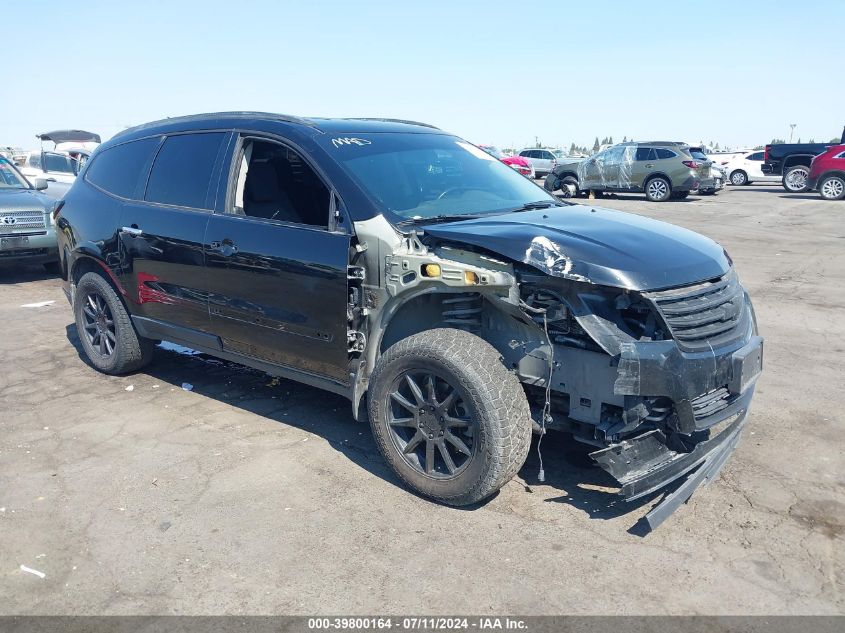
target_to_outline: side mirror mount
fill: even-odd
[[[35,178],[33,184],[34,189],[41,191],[48,189],[48,183],[46,179],[40,178]]]

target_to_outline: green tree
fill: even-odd
[[[608,143],[612,145],[614,144],[613,137],[611,136],[609,137],[608,138]]]
[[[770,143],[771,145],[780,144],[784,144],[787,142],[785,141],[786,140],[774,138]]]
[[[623,143],[627,142],[627,136],[623,136],[623,141],[622,141]]]
[[[600,148],[600,143],[598,137],[596,137],[595,140],[593,147],[593,152],[598,152]]]
[[[829,142],[829,143],[834,144],[840,144],[841,140],[843,140],[838,137],[833,137]]]

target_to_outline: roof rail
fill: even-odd
[[[283,121],[312,127],[316,127],[313,122],[307,119],[290,115],[263,112],[245,111],[228,111],[222,112],[205,113],[173,117],[169,117],[131,127],[124,130],[115,135],[116,137],[126,134],[170,123],[179,123],[214,118],[223,118],[227,117],[242,118],[260,118]]]
[[[431,124],[416,121],[391,118],[369,117],[349,117],[344,120],[356,120],[367,121],[386,122],[395,123],[413,125],[425,127],[437,130],[441,129]]]

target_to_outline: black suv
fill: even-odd
[[[521,469],[532,434],[561,429],[591,448],[594,461],[619,480],[624,497],[635,499],[687,474],[686,482],[647,517],[654,526],[718,471],[738,441],[762,363],[762,340],[757,334],[752,306],[725,251],[711,240],[678,227],[615,211],[563,203],[485,152],[455,136],[423,124],[373,119],[305,119],[260,113],[223,113],[170,119],[126,130],[98,148],[56,212],[63,273],[83,348],[94,366],[110,375],[134,371],[151,361],[155,343],[165,340],[348,396],[355,418],[366,393],[370,424],[382,454],[405,483],[422,494],[455,506],[477,502],[491,495]]]

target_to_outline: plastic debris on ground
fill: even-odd
[[[187,391],[191,391],[193,390],[193,386],[192,384],[187,382],[183,382],[181,386],[182,386],[182,389]]]
[[[32,574],[42,579],[46,578],[46,573],[33,569],[21,564],[19,569],[24,572]]]
[[[55,300],[50,300],[44,301],[34,303],[26,304],[21,305],[22,308],[36,308],[45,307],[55,303]]]

